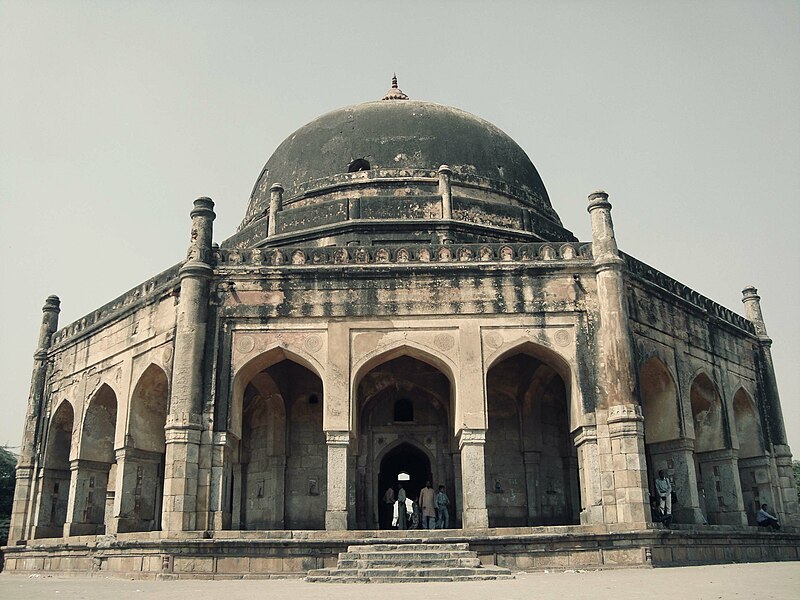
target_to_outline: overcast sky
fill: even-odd
[[[220,241],[231,235],[244,215],[250,191],[269,155],[286,136],[318,115],[344,105],[381,98],[396,71],[402,88],[412,98],[457,106],[493,122],[514,138],[531,156],[566,227],[583,240],[591,239],[585,197],[598,187],[609,191],[620,248],[741,314],[741,289],[749,283],[758,287],[773,350],[790,444],[800,454],[800,267],[800,3],[794,1],[612,2],[485,2],[192,2],[103,1],[41,2],[0,0],[0,240],[2,248],[0,363],[0,444],[19,445],[42,303],[53,292],[62,298],[61,326],[79,318],[184,257],[189,237],[189,212],[193,198],[206,194],[216,201],[215,239]]]

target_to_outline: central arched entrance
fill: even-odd
[[[442,484],[451,501],[451,526],[458,527],[460,515],[456,490],[460,490],[460,472],[458,447],[452,433],[452,387],[450,378],[431,356],[412,348],[403,348],[378,358],[366,367],[356,379],[357,415],[357,439],[351,450],[356,467],[351,473],[351,488],[355,493],[355,515],[350,524],[353,529],[391,528],[390,517],[383,498],[388,486],[396,484],[399,473],[405,473],[409,478],[404,484],[408,497],[416,500],[425,480],[430,480],[436,490]]]
[[[409,498],[417,498],[425,482],[433,479],[430,461],[425,452],[409,443],[402,443],[386,453],[380,463],[377,493],[381,499],[388,488],[393,487],[397,492],[398,484],[402,484]],[[379,518],[379,525],[381,529],[389,529],[391,525],[391,506],[388,510],[382,502]]]

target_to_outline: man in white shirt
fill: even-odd
[[[768,505],[765,503],[761,505],[761,509],[757,513],[756,520],[759,527],[768,527],[774,530],[780,530],[780,525],[776,517],[772,515],[767,511]]]
[[[659,508],[664,519],[671,517],[672,507],[672,485],[669,479],[667,478],[664,470],[660,470],[658,473],[658,477],[655,481],[655,487],[659,503]]]

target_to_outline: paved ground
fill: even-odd
[[[238,600],[277,598],[285,600],[398,600],[423,598],[427,600],[547,600],[551,599],[588,600],[726,600],[731,599],[800,600],[800,562],[671,568],[518,574],[516,580],[493,582],[407,584],[311,584],[300,580],[226,581],[145,581],[91,578],[62,578],[43,576],[0,575],[0,598],[27,600],[53,599],[64,600],[152,600],[209,599]]]

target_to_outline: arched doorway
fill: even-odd
[[[223,522],[226,527],[245,530],[295,529],[324,529],[327,498],[327,446],[323,427],[323,387],[321,378],[309,368],[294,360],[295,356],[276,348],[254,359],[236,375],[231,410],[230,436],[227,452],[230,461],[225,464],[227,483],[223,490]]]
[[[409,497],[415,499],[427,478],[434,486],[443,485],[451,501],[451,526],[458,527],[460,501],[456,494],[460,481],[455,478],[461,469],[453,469],[459,459],[458,448],[452,435],[451,380],[438,366],[434,358],[410,348],[404,348],[372,363],[356,381],[357,441],[352,445],[356,469],[351,472],[351,489],[355,490],[356,510],[351,527],[362,529],[388,527],[383,495],[398,473],[405,470],[410,477],[406,487]],[[405,350],[414,355],[397,355]]]
[[[747,524],[741,494],[741,486],[735,452],[730,448],[722,402],[717,387],[705,373],[700,373],[694,380],[690,389],[690,400],[695,435],[694,452],[700,506],[710,524],[740,525]]]
[[[659,471],[663,470],[671,482],[678,498],[678,502],[672,505],[672,513],[676,523],[703,523],[703,518],[700,512],[693,454],[693,441],[685,436],[681,421],[677,386],[673,377],[665,363],[658,357],[652,356],[643,363],[639,371],[639,386],[644,422],[645,450],[648,469],[648,480],[649,490],[652,498],[656,497],[655,482]]]
[[[381,499],[388,488],[392,487],[397,491],[399,485],[403,486],[409,498],[416,499],[425,482],[433,479],[430,460],[426,453],[414,445],[407,443],[401,443],[386,453],[380,463],[377,493]],[[391,528],[391,507],[387,508],[382,503],[379,518],[379,526],[382,530]]]
[[[485,450],[486,502],[490,527],[575,524],[579,522],[580,494],[577,453],[571,439],[569,423],[569,395],[561,366],[545,349],[529,344],[491,366],[486,377],[488,421]]]
[[[743,388],[739,388],[734,396],[733,403],[737,437],[739,445],[738,460],[738,466],[744,507],[749,525],[757,525],[755,517],[762,503],[766,503],[776,510],[778,506],[774,499],[780,495],[772,490],[770,483],[770,459],[764,448],[761,425],[757,409],[751,397]]]
[[[169,399],[169,384],[166,374],[159,366],[152,364],[145,369],[135,387],[130,402],[130,415],[125,447],[122,453],[122,496],[119,502],[118,532],[152,531],[161,529],[162,504],[165,468],[165,429]]]
[[[107,524],[112,517],[116,478],[116,455],[114,447],[117,416],[117,396],[108,384],[103,384],[93,396],[90,401],[84,417],[78,458],[71,463],[72,477],[70,486],[72,495],[66,527],[65,535],[88,535],[105,533]]]
[[[34,538],[59,537],[63,536],[63,527],[66,521],[70,480],[70,459],[74,420],[74,410],[69,401],[63,400],[51,419],[47,437],[42,474],[39,512],[34,533]]]

